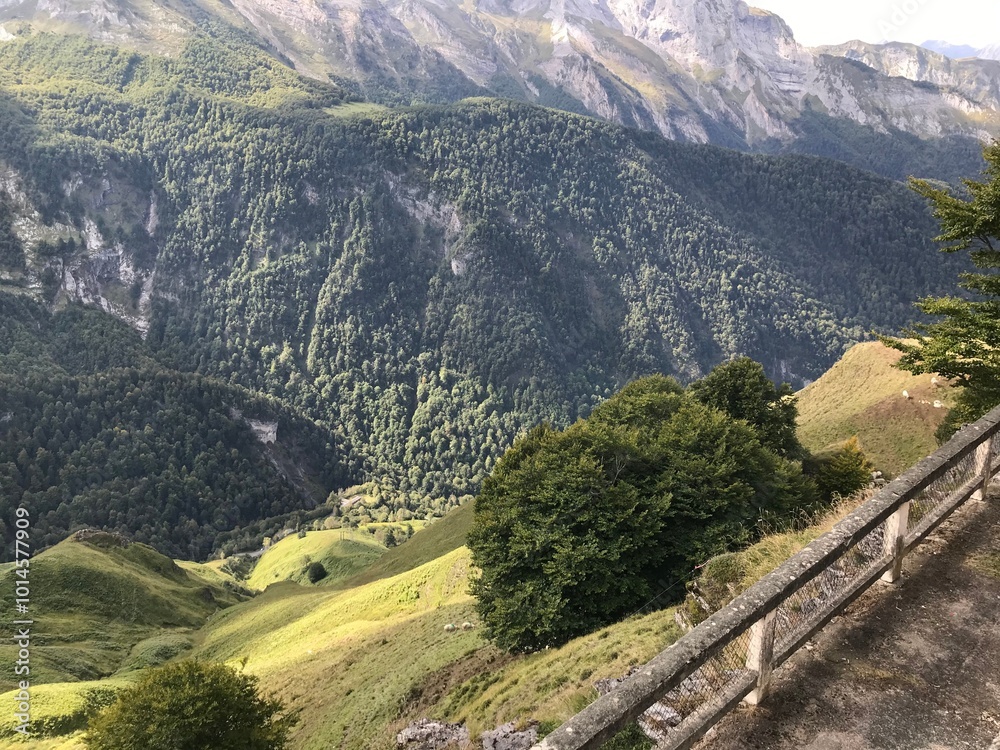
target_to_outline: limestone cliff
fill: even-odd
[[[630,126],[657,130],[671,138],[739,146],[797,136],[796,120],[807,110],[883,130],[898,129],[922,137],[962,134],[982,139],[1000,134],[1000,63],[983,59],[953,60],[914,45],[857,43],[816,49],[801,46],[781,18],[737,0],[419,0],[201,0],[200,6],[175,5],[171,0],[144,0],[127,4],[115,0],[0,0],[0,23],[24,19],[41,26],[82,28],[96,37],[168,49],[203,23],[199,13],[247,30],[278,55],[309,76],[356,80],[367,97],[394,103],[453,100],[479,93],[490,93],[581,111]]]

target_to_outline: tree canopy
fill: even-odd
[[[501,647],[515,652],[555,646],[629,614],[710,557],[751,540],[760,514],[783,516],[816,501],[816,486],[802,474],[801,466],[764,446],[753,427],[695,399],[670,378],[654,376],[635,381],[567,430],[557,431],[545,425],[533,429],[507,452],[482,487],[468,544],[479,573],[471,585],[487,635]]]
[[[185,661],[150,670],[134,687],[123,692],[115,702],[91,721],[84,742],[89,750],[264,750],[281,750],[286,747],[289,733],[296,721],[294,715],[287,713],[279,700],[259,695],[257,678],[224,665]]]
[[[739,357],[714,369],[710,374],[690,386],[691,393],[700,401],[728,414],[733,418],[746,421],[756,432],[762,444],[778,454],[788,458],[803,458],[804,450],[795,434],[797,413],[794,394],[787,382],[777,386],[766,376],[763,366],[748,357]]]
[[[1000,143],[995,142],[983,148],[986,166],[982,180],[964,180],[965,192],[960,192],[925,180],[911,179],[911,187],[929,201],[940,224],[940,234],[937,238],[946,253],[966,253],[977,270],[962,274],[958,286],[967,293],[925,298],[918,303],[920,311],[937,318],[934,322],[916,325],[906,339],[883,338],[885,344],[904,352],[898,366],[915,373],[936,373],[953,380],[962,387],[955,407],[943,427],[945,431],[952,431],[963,422],[973,421],[1000,403],[1000,252]]]

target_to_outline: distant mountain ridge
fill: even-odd
[[[952,59],[977,58],[988,60],[1000,60],[1000,43],[995,43],[984,47],[978,48],[968,45],[956,45],[940,40],[929,40],[924,42],[920,46],[943,55]]]
[[[366,98],[387,103],[450,102],[475,94],[497,95],[594,115],[613,122],[659,132],[672,139],[754,148],[800,138],[811,117],[851,123],[880,132],[901,132],[923,138],[954,136],[983,140],[1000,134],[1000,63],[982,60],[956,62],[913,45],[871,45],[866,55],[893,61],[890,65],[858,67],[857,44],[811,49],[798,44],[786,22],[772,13],[752,8],[740,0],[654,0],[648,3],[637,0],[469,0],[153,0],[64,0],[60,2],[0,0],[0,19],[11,36],[20,21],[55,30],[75,29],[107,42],[135,45],[160,52],[177,48],[208,21],[228,24],[260,40],[278,57],[311,77],[352,81]]]

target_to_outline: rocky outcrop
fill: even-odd
[[[397,734],[396,745],[402,750],[465,750],[472,747],[468,730],[463,724],[452,724],[426,719],[420,719],[413,722]],[[485,750],[529,750],[538,740],[537,722],[530,722],[522,728],[513,721],[495,729],[482,732],[475,747]]]
[[[518,729],[517,723],[511,722],[494,729],[484,732],[480,736],[480,742],[483,750],[529,750],[538,740],[537,724],[531,724],[523,729]]]
[[[82,203],[87,213],[77,220],[58,213],[54,219],[44,220],[34,203],[22,175],[11,167],[0,163],[0,197],[12,209],[14,216],[13,229],[27,253],[28,265],[26,277],[32,291],[54,306],[69,301],[97,307],[129,324],[144,336],[148,332],[156,273],[155,265],[146,268],[138,259],[140,254],[155,255],[154,235],[159,223],[156,193],[141,193],[121,178],[106,175],[96,178],[74,173],[67,176],[61,183],[63,195]],[[120,241],[108,241],[98,224],[99,220],[108,230],[123,229],[119,234],[139,236],[133,229],[141,227],[150,243],[145,247],[130,246]]]
[[[268,422],[250,419],[248,423],[257,439],[265,445],[275,444],[277,440],[278,422]]]
[[[397,734],[396,743],[398,748],[409,750],[441,750],[455,748],[456,750],[467,747],[469,742],[469,733],[467,728],[460,724],[452,724],[425,719],[421,719],[412,723],[403,730]]]
[[[915,45],[859,43],[812,49],[799,44],[782,18],[738,0],[603,0],[482,0],[474,5],[451,0],[236,0],[217,10],[228,22],[254,29],[268,45],[307,75],[351,77],[383,99],[393,90],[399,99],[454,100],[482,91],[574,108],[626,125],[658,130],[670,138],[736,144],[795,137],[797,120],[807,109],[884,130],[896,128],[921,136],[963,134],[981,138],[1000,134],[1000,63],[983,59],[954,60]],[[0,0],[0,20],[27,17],[81,27],[99,38],[157,39],[157,52],[164,46],[155,24],[169,28],[171,39],[196,28],[174,8],[154,4],[140,11],[111,0],[63,0],[39,3],[33,10],[25,0]]]

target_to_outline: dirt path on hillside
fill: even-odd
[[[988,750],[1000,732],[1000,493],[995,488],[989,501],[966,505],[909,558],[902,581],[893,585],[879,583],[779,670],[772,696],[759,708],[742,707],[722,721],[696,750]]]

